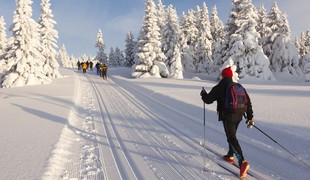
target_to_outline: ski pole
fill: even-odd
[[[206,171],[205,164],[205,104],[203,101],[203,118],[204,132],[204,139],[203,146],[204,150],[203,157],[204,155],[203,160],[203,171]],[[202,87],[202,90],[204,90],[204,87]]]
[[[310,168],[310,165],[309,165],[303,161],[290,151],[286,148],[280,144],[275,140],[272,138],[267,134],[255,125],[252,126],[255,128],[266,136],[281,147],[282,148],[291,155],[303,164],[309,168]]]

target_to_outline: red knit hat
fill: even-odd
[[[233,71],[232,73],[231,67],[229,67],[224,69],[223,68],[221,75],[223,78],[232,77],[233,75]]]

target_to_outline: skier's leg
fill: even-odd
[[[227,156],[232,157],[233,157],[234,153],[233,148],[230,142],[229,137],[229,132],[227,126],[229,125],[223,121],[224,131],[225,129],[226,138],[228,143],[229,149],[227,155]]]
[[[237,158],[239,163],[243,161],[244,159],[243,155],[242,150],[236,136],[237,130],[240,123],[240,121],[233,122],[229,121],[225,121],[224,123],[226,136],[231,150],[233,151]]]

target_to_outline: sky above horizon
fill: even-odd
[[[78,57],[84,54],[95,56],[97,51],[95,46],[98,32],[101,29],[106,47],[105,52],[109,53],[111,47],[118,47],[123,51],[125,44],[126,34],[131,30],[136,38],[137,38],[145,13],[145,3],[147,0],[62,0],[51,0],[51,8],[53,12],[54,19],[57,23],[55,27],[59,34],[58,45],[60,47],[64,44],[69,55],[73,55]],[[277,2],[280,10],[288,15],[289,22],[291,30],[291,38],[300,36],[300,33],[310,28],[310,17],[307,12],[310,10],[310,0],[282,0]],[[205,1],[210,13],[212,8],[215,4],[218,10],[219,16],[225,24],[232,8],[232,1],[230,0],[167,0],[161,0],[166,7],[171,4],[175,7],[179,15],[184,11],[186,12],[190,9],[195,9],[197,5],[201,6]],[[0,0],[0,16],[4,16],[7,30],[11,27],[13,14],[16,7],[15,1],[11,0]],[[32,7],[34,20],[38,20],[40,15],[40,6],[41,0],[34,0]],[[264,4],[268,12],[273,4],[274,0],[252,0],[253,4],[257,7]],[[10,31],[7,36],[11,36]],[[157,0],[154,1],[157,5]]]

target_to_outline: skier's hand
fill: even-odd
[[[200,93],[201,96],[204,96],[202,95],[207,93],[204,88],[203,88]]]
[[[247,128],[252,128],[254,124],[254,119],[252,118],[253,119],[248,119],[246,120]]]

